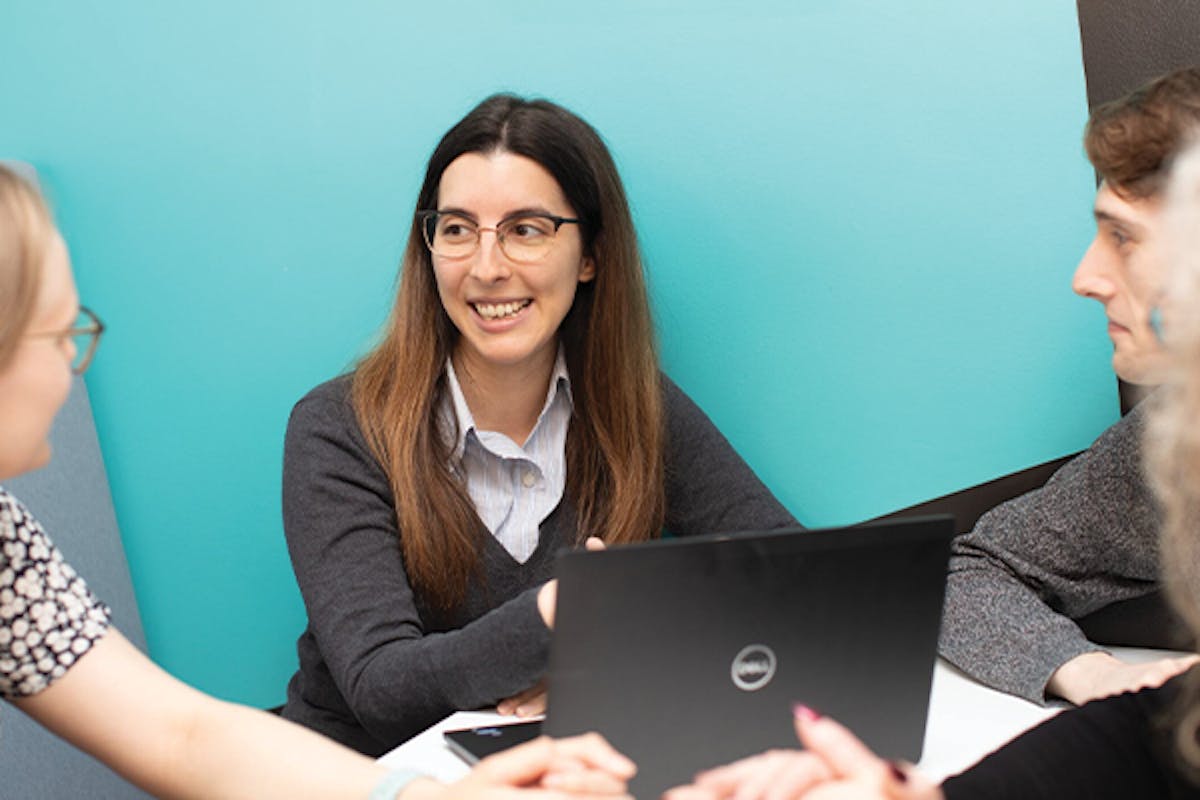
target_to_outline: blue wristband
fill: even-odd
[[[428,777],[420,772],[409,769],[403,769],[388,773],[376,784],[367,800],[395,800],[397,794],[415,780]]]

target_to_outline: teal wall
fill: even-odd
[[[500,89],[547,95],[580,112],[606,136],[624,174],[646,250],[667,368],[710,414],[789,507],[809,524],[841,523],[882,513],[1081,448],[1116,415],[1116,400],[1101,312],[1069,293],[1069,276],[1089,237],[1092,180],[1078,141],[1087,106],[1073,4],[1027,0],[983,5],[945,0],[805,2],[571,3],[209,2],[189,5],[119,0],[9,4],[0,25],[0,155],[35,163],[51,194],[74,256],[83,297],[111,326],[88,382],[152,655],[171,671],[211,692],[259,705],[280,703],[304,616],[287,561],[278,510],[281,445],[288,409],[308,388],[350,365],[384,317],[424,161],[440,135],[481,97]]]

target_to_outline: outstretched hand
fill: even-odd
[[[427,778],[412,782],[396,800],[571,800],[583,797],[628,800],[627,782],[636,772],[635,764],[615,750],[599,734],[589,734],[558,740],[542,737],[481,760],[466,778],[447,786]]]
[[[771,751],[699,774],[692,785],[671,790],[665,796],[666,800],[790,800],[795,797],[816,800],[941,800],[942,794],[937,787],[910,767],[880,759],[842,725],[803,706],[796,706],[795,722],[798,738],[807,750],[781,750]]]
[[[1092,700],[1123,693],[1159,686],[1200,662],[1200,655],[1167,658],[1143,663],[1126,663],[1107,653],[1098,651],[1083,654],[1068,661],[1055,671],[1047,685],[1047,691],[1076,705],[1081,705]]]

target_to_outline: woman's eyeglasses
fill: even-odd
[[[480,227],[476,221],[457,213],[423,209],[417,214],[425,241],[432,254],[449,259],[462,259],[473,255],[479,249],[482,232],[489,231],[495,232],[501,252],[512,261],[520,263],[535,263],[542,260],[552,249],[560,227],[565,224],[580,224],[581,220],[546,214],[526,214],[505,219],[493,227]]]
[[[71,369],[74,374],[81,375],[87,370],[93,359],[101,336],[105,329],[104,323],[89,309],[81,306],[77,321],[71,328],[61,331],[30,334],[36,338],[53,338],[59,340],[71,339],[74,343],[75,351],[71,364]]]

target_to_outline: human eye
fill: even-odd
[[[529,242],[536,241],[553,236],[554,230],[553,220],[542,217],[523,217],[508,221],[505,225],[505,232],[507,236],[523,241]]]
[[[475,236],[475,226],[469,219],[452,215],[443,215],[438,217],[436,229],[436,236],[449,242],[460,242],[468,240]]]

